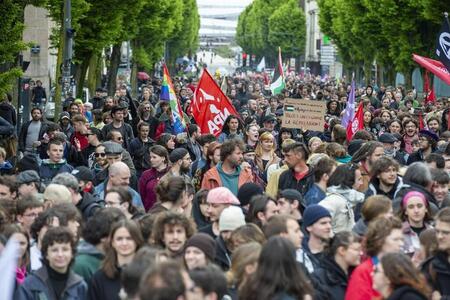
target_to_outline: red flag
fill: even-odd
[[[436,99],[434,92],[434,88],[432,86],[430,90],[430,83],[428,73],[428,71],[425,71],[424,80],[424,86],[425,100],[425,104],[432,103],[433,103],[437,100]]]
[[[434,74],[449,85],[450,85],[450,74],[446,67],[439,61],[434,60],[429,58],[420,56],[415,54],[413,54],[413,60],[423,67],[428,70]]]
[[[226,118],[230,115],[238,116],[238,114],[230,101],[217,84],[208,71],[204,69],[201,77],[196,88],[191,106],[192,114],[197,124],[201,129],[201,133],[210,133],[216,136],[220,134]]]
[[[347,124],[347,141],[351,141],[351,138],[352,140],[354,134],[359,130],[365,129],[364,128],[364,115],[363,104],[361,101],[356,112],[353,119]]]

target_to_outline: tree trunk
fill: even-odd
[[[97,68],[98,58],[98,54],[93,54],[89,62],[88,80],[88,84],[87,84],[89,91],[90,95],[94,95],[95,93],[96,86],[97,82]]]
[[[117,73],[120,62],[121,50],[121,43],[117,44],[115,44],[112,51],[110,64],[108,72],[107,84],[108,94],[110,95],[114,95],[116,84]]]
[[[133,58],[131,62],[131,72],[130,77],[131,89],[131,93],[133,98],[137,98],[138,91],[137,86],[138,85],[137,78],[137,70],[138,68],[136,60]],[[130,42],[131,44],[132,50],[137,49],[137,42],[134,40]]]
[[[103,67],[103,55],[101,54],[99,55],[98,56],[97,63],[95,73],[96,71],[96,87],[103,87],[102,83]]]
[[[365,59],[363,68],[365,80],[364,82],[366,86],[371,84],[371,72],[372,66],[371,61]]]
[[[55,119],[56,121],[62,109],[62,87],[61,82],[62,76],[61,69],[63,61],[64,45],[64,31],[62,26],[60,30],[59,45],[57,55],[57,60],[55,74],[55,93],[54,97],[55,109]]]
[[[405,79],[405,87],[408,91],[408,89],[412,89],[412,77],[413,69],[411,68],[407,70],[408,71],[404,73]]]
[[[76,98],[82,98],[83,93],[83,89],[87,72],[89,65],[89,63],[93,55],[92,53],[89,55],[83,60],[80,66],[79,75],[79,77],[76,84],[77,84],[77,89]]]

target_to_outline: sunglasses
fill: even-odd
[[[106,153],[95,153],[94,155],[96,158],[101,157],[105,157],[106,155]]]

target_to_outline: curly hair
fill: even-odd
[[[195,233],[196,229],[195,225],[192,220],[191,220],[184,215],[170,211],[166,211],[159,214],[156,219],[153,226],[152,239],[155,245],[163,248],[165,247],[164,240],[163,242],[164,236],[165,226],[167,225],[171,227],[178,225],[182,226],[185,230],[186,234],[186,240],[188,239]]]

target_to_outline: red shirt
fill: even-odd
[[[80,132],[76,132],[72,135],[71,140],[71,144],[75,147],[76,147],[75,138],[77,138],[80,143],[81,149],[82,150],[89,146],[89,144],[87,136],[85,136],[79,133]]]
[[[376,297],[382,297],[377,291],[373,289],[372,284],[373,286],[372,274],[374,270],[374,265],[372,261],[372,258],[368,258],[362,263],[352,272],[348,285],[345,297],[345,300],[371,300]]]

